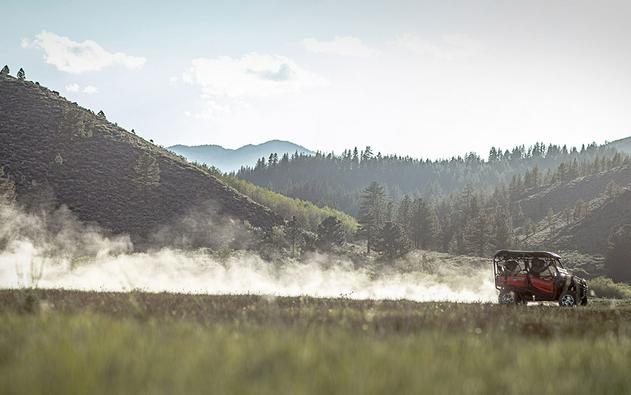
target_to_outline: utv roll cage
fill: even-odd
[[[544,251],[533,251],[511,250],[500,250],[495,253],[493,260],[494,276],[498,276],[500,270],[505,269],[503,263],[511,261],[523,262],[525,266],[522,269],[529,273],[531,269],[530,263],[533,258],[537,258],[545,262],[546,262],[546,267],[553,262],[555,270],[559,271],[558,268],[565,269],[561,261],[561,257],[555,253]],[[500,287],[496,285],[498,290]]]

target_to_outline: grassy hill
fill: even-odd
[[[64,99],[57,93],[32,82],[19,80],[8,76],[0,76],[0,164],[5,174],[15,182],[18,202],[28,207],[55,207],[66,204],[82,221],[95,222],[114,233],[128,233],[137,239],[142,239],[155,230],[181,218],[201,211],[221,220],[229,218],[249,222],[255,226],[268,227],[282,222],[282,218],[269,209],[255,202],[226,184],[207,171],[191,164],[182,158],[135,135],[109,122],[105,118]]]
[[[320,223],[327,217],[332,216],[340,220],[348,232],[356,231],[359,226],[355,218],[343,212],[326,206],[320,207],[309,201],[288,197],[259,186],[230,174],[222,174],[217,176],[228,184],[247,196],[273,210],[284,218],[288,220],[294,217],[298,218],[304,227],[314,232]]]
[[[334,217],[341,221],[344,227],[347,232],[355,232],[359,226],[355,218],[343,212],[326,206],[320,207],[311,202],[286,196],[268,189],[239,178],[233,174],[229,173],[223,173],[217,168],[196,162],[192,162],[192,164],[210,173],[228,185],[260,204],[269,208],[282,217],[283,219],[288,221],[295,217],[304,229],[311,231],[316,231],[319,224],[326,218],[330,216]]]

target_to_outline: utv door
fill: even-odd
[[[529,275],[531,286],[538,291],[547,294],[554,294],[555,279],[557,272],[553,265],[548,265],[545,270],[536,275],[531,274]]]
[[[554,277],[542,277],[530,275],[530,280],[532,287],[539,291],[543,293],[550,294],[554,294]]]
[[[527,287],[528,283],[528,276],[524,274],[518,274],[514,275],[509,275],[507,278],[507,285],[517,288],[523,288]]]

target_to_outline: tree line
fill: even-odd
[[[356,148],[346,150],[340,155],[328,153],[282,155],[272,154],[267,158],[261,158],[254,167],[243,167],[236,173],[238,177],[288,196],[310,201],[318,205],[333,207],[354,216],[359,215],[361,191],[374,180],[384,186],[386,194],[394,201],[400,201],[406,193],[410,197],[434,200],[462,191],[468,184],[479,191],[490,192],[501,183],[510,184],[515,176],[514,193],[524,188],[573,178],[588,171],[597,171],[610,166],[609,162],[616,156],[616,149],[606,145],[600,146],[594,143],[578,148],[549,144],[537,143],[529,147],[518,146],[508,150],[492,147],[486,160],[474,153],[442,160],[416,159],[406,156],[374,154],[370,146],[361,151]]]

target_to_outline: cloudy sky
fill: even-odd
[[[610,141],[631,135],[631,2],[603,0],[387,1],[209,1],[189,2],[165,1],[58,1],[14,1],[2,5],[3,21],[0,25],[0,63],[8,64],[13,74],[23,66],[28,78],[59,91],[69,99],[94,110],[104,110],[110,120],[166,146],[176,144],[219,144],[229,148],[274,139],[290,140],[313,149],[341,152],[346,147],[371,145],[377,151],[435,158],[475,151],[485,155],[491,145],[506,147],[538,141],[573,144]]]

